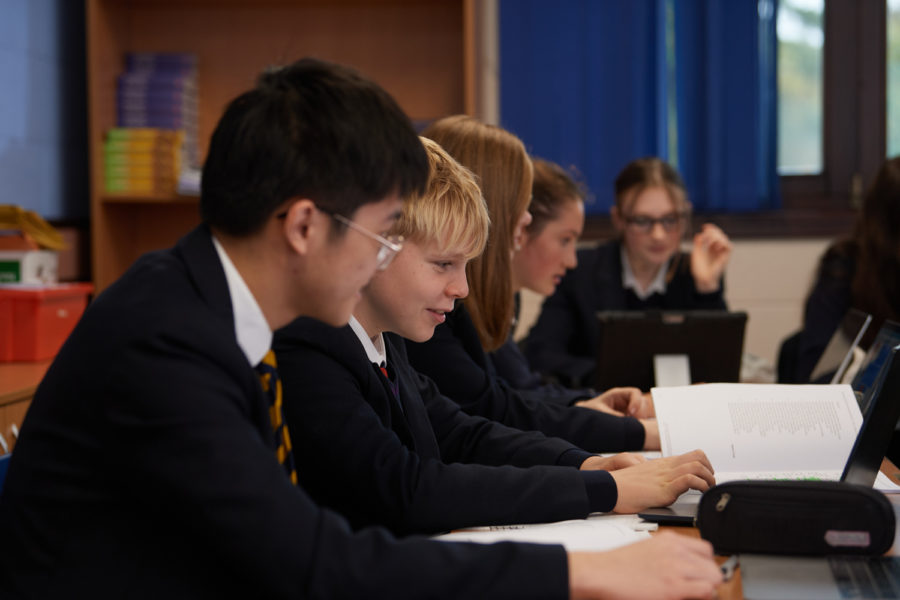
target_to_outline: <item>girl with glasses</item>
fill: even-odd
[[[682,179],[672,166],[658,158],[648,157],[630,162],[615,179],[615,204],[611,210],[612,222],[618,234],[616,240],[580,250],[577,255],[577,266],[563,278],[555,293],[543,303],[541,313],[525,344],[525,352],[532,367],[571,385],[588,384],[593,380],[596,352],[597,327],[596,312],[603,310],[664,310],[725,309],[723,276],[731,253],[731,244],[723,230],[707,222],[693,238],[691,252],[681,252],[680,247],[689,230],[691,208]]]

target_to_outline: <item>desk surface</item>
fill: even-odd
[[[740,569],[738,568],[731,580],[722,584],[717,591],[717,600],[743,600],[743,596]],[[699,538],[699,530],[694,527],[685,527],[667,526],[659,529]],[[900,484],[897,467],[885,458],[881,470],[895,483]],[[892,548],[888,551],[888,555],[900,555],[900,528],[895,533],[895,539]],[[900,514],[900,494],[887,494],[888,499],[895,505],[895,512]],[[724,562],[728,557],[716,557],[719,563]]]
[[[0,406],[29,399],[33,396],[36,389],[53,359],[48,359],[43,361],[31,362],[16,362],[0,363]]]

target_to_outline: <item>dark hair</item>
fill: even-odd
[[[255,88],[232,100],[213,132],[201,179],[201,212],[204,222],[230,235],[247,235],[258,231],[283,202],[296,197],[309,198],[326,211],[350,217],[360,205],[379,200],[394,191],[402,197],[423,192],[428,174],[427,156],[410,121],[390,95],[372,81],[367,80],[350,68],[306,57],[290,65],[262,72]]]
[[[533,158],[534,177],[532,187],[532,195],[528,210],[532,216],[532,220],[526,229],[531,235],[539,235],[546,225],[557,218],[563,206],[570,202],[584,201],[587,195],[586,189],[580,180],[576,180],[577,174],[571,175],[558,164],[539,158]]]
[[[872,314],[878,319],[889,318],[895,320],[900,316],[900,155],[884,162],[864,198],[861,209],[856,221],[851,243],[855,247],[856,265],[851,288],[853,306]]]
[[[615,201],[620,213],[624,215],[625,211],[624,201],[628,191],[634,191],[639,192],[646,188],[658,186],[666,189],[677,210],[686,214],[690,212],[691,206],[687,198],[686,188],[680,175],[670,164],[656,157],[645,157],[633,161],[626,165],[615,179],[614,187],[615,193]]]

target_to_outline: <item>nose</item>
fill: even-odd
[[[564,266],[568,269],[574,269],[577,265],[577,254],[575,246],[571,245],[567,250],[564,257]]]
[[[445,292],[448,297],[459,299],[464,298],[468,295],[469,291],[465,270],[463,269],[460,274],[451,279],[446,288]]]
[[[653,238],[659,239],[663,239],[667,236],[667,232],[664,227],[662,223],[657,221],[653,223],[650,233]]]

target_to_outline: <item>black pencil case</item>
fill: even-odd
[[[892,504],[882,493],[872,488],[841,482],[805,481],[734,481],[715,486],[702,495],[698,508],[697,523],[701,537],[711,542],[717,554],[752,553],[806,555],[847,554],[879,555],[888,550],[893,543],[895,531],[895,516]]]

